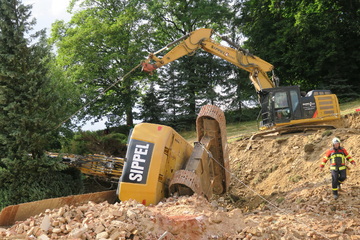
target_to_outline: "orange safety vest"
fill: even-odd
[[[348,153],[345,148],[341,147],[338,148],[340,149],[335,149],[333,148],[329,149],[323,159],[322,164],[323,165],[325,165],[328,160],[330,159],[330,170],[346,170],[345,161],[346,160],[350,162],[354,162],[354,160],[352,160],[352,158]]]

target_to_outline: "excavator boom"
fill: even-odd
[[[78,169],[84,174],[89,176],[93,176],[101,179],[105,181],[112,182],[116,183],[121,176],[124,163],[124,158],[102,155],[104,154],[89,154],[84,156],[80,155],[72,154],[56,153],[48,152],[46,156],[53,157],[60,157],[62,160],[62,162],[70,166]]]
[[[219,57],[250,73],[250,78],[256,90],[261,91],[262,89],[275,87],[275,83],[268,77],[267,72],[273,71],[273,65],[253,55],[242,49],[236,49],[229,47],[223,46],[215,42],[211,37],[215,32],[211,29],[202,28],[194,31],[167,45],[166,47],[156,52],[150,54],[148,59],[143,64],[143,71],[151,72],[158,68],[176,60],[186,55],[191,55],[201,48],[206,51]],[[179,42],[181,42],[161,58],[155,55],[158,53],[172,46]],[[156,61],[154,64],[149,64],[150,60]]]

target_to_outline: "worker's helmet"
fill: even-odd
[[[339,138],[336,137],[332,139],[332,144],[339,143],[340,145],[341,142]]]

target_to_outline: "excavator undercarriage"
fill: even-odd
[[[197,119],[197,134],[198,142],[195,142],[192,154],[186,164],[185,168],[177,171],[170,183],[170,193],[178,192],[181,195],[190,195],[193,193],[206,196],[207,198],[211,197],[213,193],[220,194],[226,191],[229,185],[229,168],[227,146],[226,125],[224,116],[221,110],[210,105],[209,105],[202,108]]]

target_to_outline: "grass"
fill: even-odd
[[[228,123],[226,128],[227,132],[228,142],[230,142],[240,139],[245,136],[251,135],[253,133],[257,132],[258,130],[256,121],[249,121],[247,122]],[[340,105],[340,109],[341,115],[352,113],[356,111],[356,109],[360,108],[360,99],[354,101],[341,104]],[[183,137],[188,141],[192,143],[192,142],[196,141],[197,136],[196,135],[196,130],[192,131],[184,131],[179,133]]]
[[[354,112],[355,112],[357,108],[358,110],[360,107],[360,99],[358,100],[357,100],[345,103],[340,104],[340,110],[342,115],[343,115]]]
[[[240,122],[227,124],[227,133],[228,137],[237,137],[235,136],[250,134],[255,132],[258,131],[257,122],[255,121],[250,121],[246,122]]]
[[[197,141],[197,135],[196,130],[192,130],[194,131],[183,131],[178,133],[189,142],[192,143],[196,141]]]
[[[250,134],[258,131],[258,130],[256,121],[247,121],[249,122],[244,122],[230,123],[226,126],[228,142],[234,141],[243,137],[247,135],[252,135]],[[180,135],[185,138],[188,142],[192,143],[197,140],[197,135],[196,130],[192,131],[185,131],[179,132]]]
[[[291,176],[289,177],[289,181],[294,182],[292,183],[296,183],[299,182],[302,178],[302,176],[296,175],[295,176]]]

